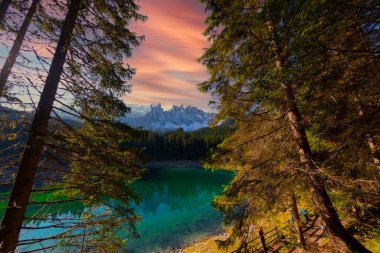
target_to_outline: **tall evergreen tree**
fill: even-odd
[[[0,73],[0,97],[5,95],[4,93],[7,81],[17,57],[22,44],[29,26],[31,22],[33,16],[37,9],[38,4],[41,0],[33,0],[24,20],[18,32],[12,47]]]
[[[310,74],[316,78],[310,80],[312,89],[306,90],[300,96],[310,96],[311,91],[320,96],[325,96],[324,105],[309,103],[309,111],[318,109],[319,117],[314,117],[316,121],[321,120],[316,125],[323,127],[326,138],[332,137],[338,139],[347,147],[357,145],[363,138],[367,140],[367,147],[362,147],[371,151],[374,164],[378,166],[378,145],[376,144],[379,133],[378,115],[380,94],[377,82],[379,78],[378,67],[378,57],[379,45],[375,42],[380,38],[376,34],[377,27],[376,17],[379,13],[373,1],[354,1],[345,3],[328,1],[324,3],[314,2],[310,5],[310,9],[303,14],[310,20],[318,20],[318,25],[310,26],[306,23],[304,28],[305,32],[300,43],[304,49],[302,55],[309,54],[309,56],[303,58]],[[321,11],[325,12],[323,17],[319,16]],[[314,65],[311,60],[315,60]]]
[[[22,156],[0,232],[2,251],[14,251],[17,246],[35,245],[44,241],[54,240],[62,246],[80,243],[78,232],[87,238],[85,249],[107,251],[122,247],[122,241],[115,233],[122,225],[135,236],[134,223],[138,218],[128,205],[129,201],[137,201],[137,197],[127,186],[141,176],[141,169],[134,164],[138,159],[138,153],[132,148],[121,146],[121,140],[130,140],[139,132],[115,121],[130,110],[119,98],[131,89],[126,83],[134,75],[134,70],[124,63],[125,57],[130,57],[132,48],[138,46],[142,38],[127,29],[131,18],[137,21],[146,19],[136,11],[140,8],[132,1],[83,1],[56,2],[58,10],[68,10],[63,23],[59,17],[46,13],[38,17],[41,28],[39,32],[40,37],[48,38],[50,43],[55,42],[55,35],[60,34],[52,60],[35,52],[36,60],[50,66],[33,120],[26,145]],[[66,226],[67,231],[41,239],[17,240],[23,225],[23,219],[50,219],[43,214],[39,217],[25,217],[27,205],[48,205],[69,201],[80,201],[89,207],[80,222],[74,224],[70,223]],[[31,192],[53,191],[51,189],[61,192],[65,200],[35,202],[30,197]],[[80,126],[71,124],[61,118],[62,113],[76,117],[81,121]],[[99,214],[98,208],[107,208],[107,212]],[[46,228],[58,226],[54,224]],[[41,251],[46,247],[41,245]],[[43,74],[38,77],[44,79]]]
[[[378,49],[375,17],[380,13],[376,8],[376,3],[372,1],[362,1],[340,2],[328,1],[324,2],[316,1],[310,2],[308,9],[303,12],[304,18],[309,21],[303,23],[304,33],[300,35],[298,47],[300,51],[299,64],[306,67],[304,73],[299,72],[299,82],[305,82],[305,75],[310,75],[314,78],[308,79],[308,88],[301,90],[298,94],[302,101],[309,101],[301,106],[303,113],[309,126],[308,131],[313,138],[313,148],[317,161],[324,172],[333,182],[334,192],[338,192],[341,199],[340,203],[346,203],[339,209],[346,215],[352,215],[351,211],[356,210],[355,218],[366,219],[372,210],[365,211],[372,206],[379,199],[379,191],[373,186],[379,182],[376,154],[378,148],[376,144],[379,134],[379,109],[380,91],[377,82],[379,78],[378,67]],[[342,196],[352,196],[347,198]]]
[[[348,233],[341,223],[336,210],[328,194],[324,177],[315,159],[306,130],[308,126],[307,117],[304,113],[302,105],[307,106],[308,101],[298,94],[304,90],[309,88],[305,68],[300,62],[299,58],[305,57],[301,54],[302,43],[299,39],[305,28],[300,25],[306,21],[309,27],[314,23],[302,18],[309,8],[305,1],[241,1],[232,3],[228,1],[204,1],[211,13],[207,20],[208,27],[205,33],[212,42],[211,47],[206,51],[201,60],[208,68],[211,75],[210,80],[200,85],[201,90],[211,92],[220,97],[220,106],[219,119],[229,115],[242,122],[253,119],[248,115],[255,115],[265,121],[274,122],[280,119],[282,123],[281,127],[285,127],[292,137],[292,150],[298,154],[298,164],[294,167],[299,168],[307,182],[317,211],[326,227],[329,235],[339,251],[344,252],[348,251],[369,252],[353,236]],[[264,160],[251,166],[264,170],[262,165],[268,162]],[[305,83],[297,79],[302,73]],[[273,136],[273,132],[268,131],[268,136]],[[238,194],[239,190],[231,193]]]
[[[3,21],[4,22],[7,11],[11,2],[11,0],[2,0],[1,4],[0,5],[0,26],[2,29],[3,25]]]
[[[63,26],[61,34],[45,85],[33,121],[27,143],[21,161],[9,201],[8,206],[12,206],[12,202],[21,207],[18,211],[9,207],[6,211],[2,223],[2,227],[0,233],[0,240],[2,243],[2,251],[7,252],[13,252],[17,245],[19,235],[22,225],[22,221],[25,214],[33,184],[39,160],[44,144],[43,137],[46,133],[47,128],[55,97],[66,56],[70,43],[70,41],[77,17],[83,1],[71,1]]]

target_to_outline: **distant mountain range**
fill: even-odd
[[[145,106],[139,105],[129,105],[131,108],[131,113],[126,115],[121,121],[130,125],[133,127],[142,127],[147,130],[160,131],[169,131],[181,128],[185,131],[192,131],[209,126],[210,123],[216,114],[212,113],[206,112],[198,108],[190,106],[178,106],[174,105],[170,110],[164,110],[159,103],[158,105]]]
[[[209,126],[215,115],[214,113],[206,112],[196,107],[190,106],[179,106],[173,105],[171,109],[165,111],[161,106],[161,104],[153,105],[142,105],[128,104],[132,111],[119,120],[133,127],[142,127],[143,129],[161,132],[173,131],[181,128],[185,131],[193,131]],[[57,114],[69,124],[74,125],[80,124],[80,120],[70,114],[62,112],[58,110]],[[6,108],[8,119],[19,119],[19,114],[22,113],[32,118],[33,112],[21,112],[12,109]]]

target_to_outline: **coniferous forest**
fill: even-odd
[[[216,199],[216,207],[224,214],[225,222],[234,228],[228,239],[219,242],[220,247],[227,247],[240,238],[240,251],[251,251],[250,238],[244,236],[250,229],[250,223],[262,213],[278,210],[287,201],[294,202],[296,196],[309,198],[336,250],[340,252],[369,252],[358,239],[353,236],[342,223],[343,212],[351,210],[358,215],[359,220],[368,218],[378,209],[379,149],[378,145],[380,88],[379,81],[379,14],[378,3],[370,1],[204,1],[210,14],[206,20],[208,27],[205,32],[212,44],[199,60],[209,71],[211,78],[198,86],[201,90],[220,96],[218,119],[229,116],[236,120],[237,130],[229,139],[220,146],[220,150],[212,158],[208,166],[237,168],[237,175],[221,196]],[[304,244],[297,212],[293,212],[301,248]],[[343,198],[347,202],[338,211],[335,199]]]
[[[206,158],[208,154],[209,154],[233,132],[232,126],[226,125],[222,125],[214,128],[204,128],[189,132],[185,132],[181,129],[174,131],[164,133],[162,132],[154,132],[150,131],[134,142],[128,144],[137,148],[142,149],[142,151],[148,160],[202,160]]]
[[[163,0],[0,0],[0,252],[232,252],[240,253],[263,252],[380,252],[380,2],[372,0],[203,0],[196,1]],[[131,127],[120,119],[133,112],[129,102],[152,104],[163,101],[166,106],[181,102],[215,112],[215,117],[208,127],[189,132],[180,129],[168,132],[155,132]],[[204,169],[191,167],[146,168],[146,161],[200,160]],[[190,122],[195,126],[205,122]]]

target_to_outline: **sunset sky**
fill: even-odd
[[[203,109],[210,110],[210,108],[207,104],[210,99],[209,95],[200,93],[197,89],[197,84],[207,79],[208,74],[206,70],[203,66],[196,62],[196,59],[202,55],[203,48],[207,47],[207,39],[201,35],[205,28],[204,19],[206,15],[204,12],[204,7],[196,0],[144,0],[137,2],[141,7],[141,13],[149,17],[145,23],[136,24],[131,28],[138,33],[145,35],[145,42],[135,51],[133,56],[129,63],[138,70],[132,81],[133,85],[133,92],[124,98],[125,102],[129,104],[144,104],[161,103],[163,107],[167,108],[174,104],[179,105],[189,105],[196,106]]]

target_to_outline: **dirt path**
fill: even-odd
[[[320,218],[317,215],[312,217],[307,224],[304,224],[303,231],[305,239],[306,245],[306,249],[302,251],[296,247],[289,248],[291,244],[284,237],[275,243],[267,246],[267,252],[270,253],[286,253],[284,252],[293,253],[316,253],[314,252],[323,253],[329,253],[334,252],[332,247],[328,242],[326,246],[321,247],[321,241],[324,237],[323,234],[323,230],[321,226]],[[184,249],[183,249],[178,252],[185,253],[220,253],[224,252],[227,253],[232,251],[230,250],[221,250],[216,247],[215,240],[218,239],[226,239],[227,234],[223,234],[225,235],[221,235],[209,238]],[[263,252],[261,248],[261,244],[259,243],[258,249],[252,252]],[[284,246],[289,245],[286,247]]]

